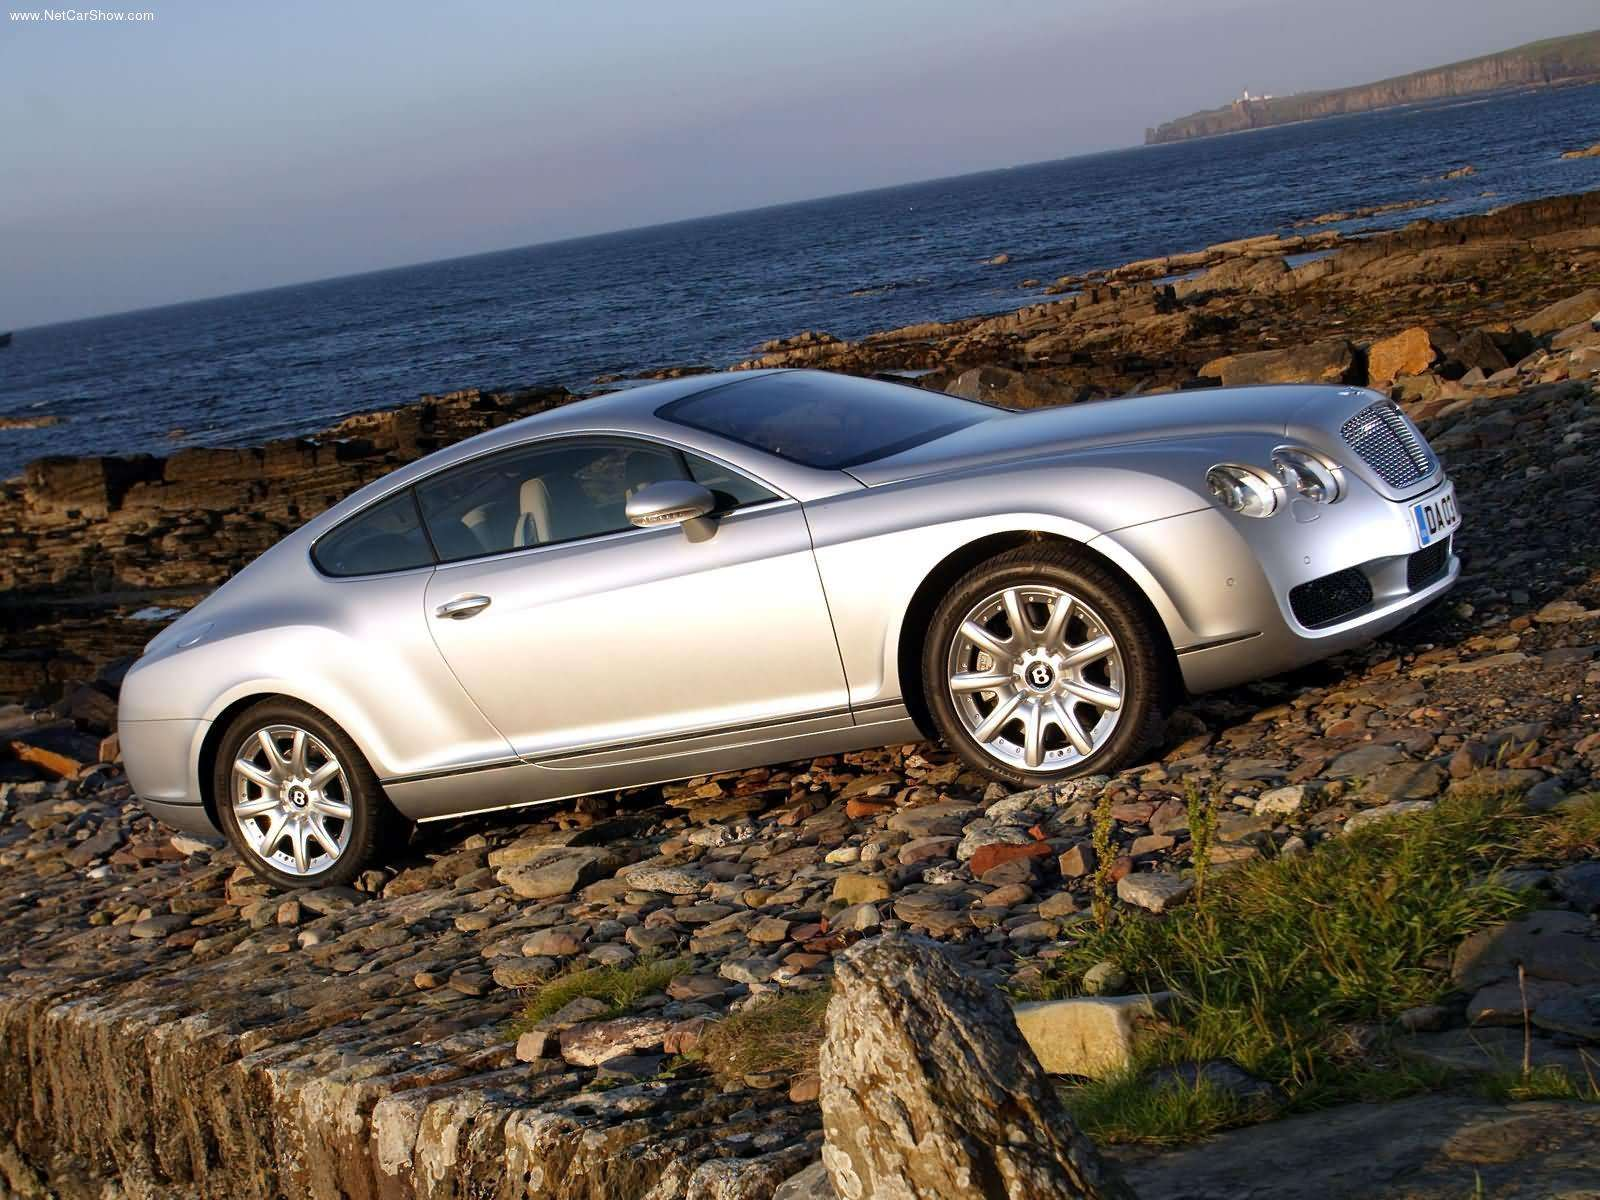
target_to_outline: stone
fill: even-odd
[[[1329,763],[1325,770],[1327,776],[1337,779],[1369,776],[1387,766],[1405,761],[1405,754],[1396,747],[1389,745],[1369,744],[1340,754]]]
[[[1427,328],[1413,327],[1392,336],[1372,343],[1368,350],[1368,385],[1375,388],[1387,388],[1398,376],[1420,374],[1431,366],[1438,354]]]
[[[1445,768],[1433,763],[1397,763],[1380,769],[1366,783],[1362,790],[1362,797],[1369,799],[1381,799],[1385,801],[1405,801],[1431,798],[1443,791],[1449,779]]]
[[[546,899],[569,894],[588,883],[612,872],[621,864],[621,859],[611,851],[597,847],[550,847],[530,856],[527,860],[502,868],[496,872],[496,878],[521,899]]]
[[[1040,860],[1051,858],[1054,852],[1047,842],[1031,841],[1024,844],[993,843],[979,847],[968,861],[968,866],[975,877],[983,878],[1005,864],[1028,859]]]
[[[902,864],[911,865],[923,862],[953,857],[961,839],[953,836],[932,836],[911,839],[901,847],[898,854],[898,859]]]
[[[1528,977],[1583,986],[1600,985],[1600,942],[1591,919],[1574,912],[1548,910],[1535,912],[1523,918],[1484,929],[1466,938],[1455,951],[1451,969],[1453,983],[1462,990],[1473,990],[1504,979],[1515,979],[1519,964]]]
[[[160,939],[186,928],[191,924],[191,917],[185,914],[172,913],[154,916],[135,922],[129,930],[131,936],[138,939]]]
[[[888,935],[858,944],[837,958],[835,991],[828,1008],[820,1065],[825,1164],[837,1194],[850,1200],[947,1200],[976,1193],[1015,1200],[1096,1198],[1134,1200],[1118,1173],[1078,1130],[1025,1041],[999,992],[969,976],[935,943],[903,935]]]
[[[846,874],[838,877],[835,881],[832,893],[833,899],[851,906],[888,899],[892,892],[888,880],[881,876],[857,874]]]
[[[698,894],[706,886],[707,880],[701,872],[679,867],[642,864],[622,872],[621,876],[630,887],[638,890],[664,893],[677,896],[689,896]]]
[[[1083,842],[1071,847],[1059,856],[1058,865],[1061,875],[1065,878],[1080,878],[1093,874],[1097,866],[1097,855],[1091,843]]]
[[[1593,914],[1600,911],[1600,861],[1590,861],[1569,866],[1555,872],[1552,878],[1553,887],[1561,897],[1580,912]]]
[[[1046,1072],[1053,1074],[1101,1079],[1127,1069],[1135,1062],[1140,1045],[1151,1038],[1174,999],[1170,992],[1121,996],[1092,996],[1017,1004],[1012,1012],[1019,1030]]]
[[[1346,820],[1344,828],[1347,833],[1381,823],[1396,817],[1414,814],[1427,811],[1435,807],[1435,802],[1428,800],[1404,800],[1357,812]]]
[[[608,1020],[574,1025],[562,1031],[559,1039],[561,1055],[567,1062],[582,1066],[597,1066],[614,1057],[659,1048],[672,1022],[661,1017],[623,1016]]]
[[[1532,1022],[1537,1028],[1566,1037],[1591,1042],[1600,1042],[1600,987],[1586,988],[1567,988],[1538,1002],[1532,1014]]]
[[[1506,979],[1479,989],[1469,1001],[1466,1014],[1471,1025],[1522,1025],[1525,1015],[1545,1002],[1571,993],[1575,990],[1572,985],[1539,979],[1526,979],[1520,984],[1514,979]]]
[[[1258,797],[1253,810],[1258,814],[1281,815],[1292,815],[1301,811],[1316,791],[1308,785],[1295,784],[1271,789],[1263,793]]]
[[[965,824],[980,812],[977,806],[953,801],[944,801],[900,810],[887,820],[889,830],[906,834],[913,838],[960,836]]]
[[[1537,335],[1550,334],[1582,321],[1588,321],[1600,316],[1600,289],[1592,288],[1552,303],[1519,322],[1516,327],[1520,330]]]
[[[1185,899],[1194,888],[1194,880],[1166,872],[1137,872],[1126,875],[1117,882],[1117,897],[1123,901],[1159,914]]]
[[[1345,383],[1353,373],[1356,361],[1354,348],[1347,340],[1333,339],[1295,347],[1222,356],[1205,363],[1197,373],[1203,377],[1219,378],[1224,386],[1281,383]]]
[[[784,1180],[772,1194],[771,1200],[838,1200],[838,1194],[834,1189],[825,1165],[820,1159]]]
[[[1084,972],[1082,986],[1085,993],[1090,996],[1112,995],[1121,993],[1128,983],[1128,975],[1115,962],[1104,960],[1093,965]]]

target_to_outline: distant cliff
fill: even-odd
[[[1190,114],[1146,131],[1145,144],[1165,143],[1331,116],[1520,87],[1600,81],[1600,30],[1532,43],[1500,52],[1363,85],[1270,98],[1243,97],[1229,106]]]

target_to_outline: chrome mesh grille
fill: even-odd
[[[1438,464],[1427,445],[1400,411],[1389,402],[1377,402],[1363,409],[1345,422],[1341,429],[1343,439],[1391,488],[1402,489],[1417,483],[1433,474]]]

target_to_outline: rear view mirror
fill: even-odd
[[[715,533],[715,524],[710,515],[717,505],[713,494],[703,486],[688,480],[663,480],[643,486],[627,500],[625,511],[629,523],[641,528],[652,528],[668,525],[681,525],[690,542],[704,542]]]

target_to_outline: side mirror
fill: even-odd
[[[690,542],[702,542],[713,536],[716,526],[710,515],[717,505],[713,494],[703,486],[688,480],[663,480],[643,486],[626,501],[625,512],[630,523],[641,528],[653,528],[668,525],[681,525]]]

